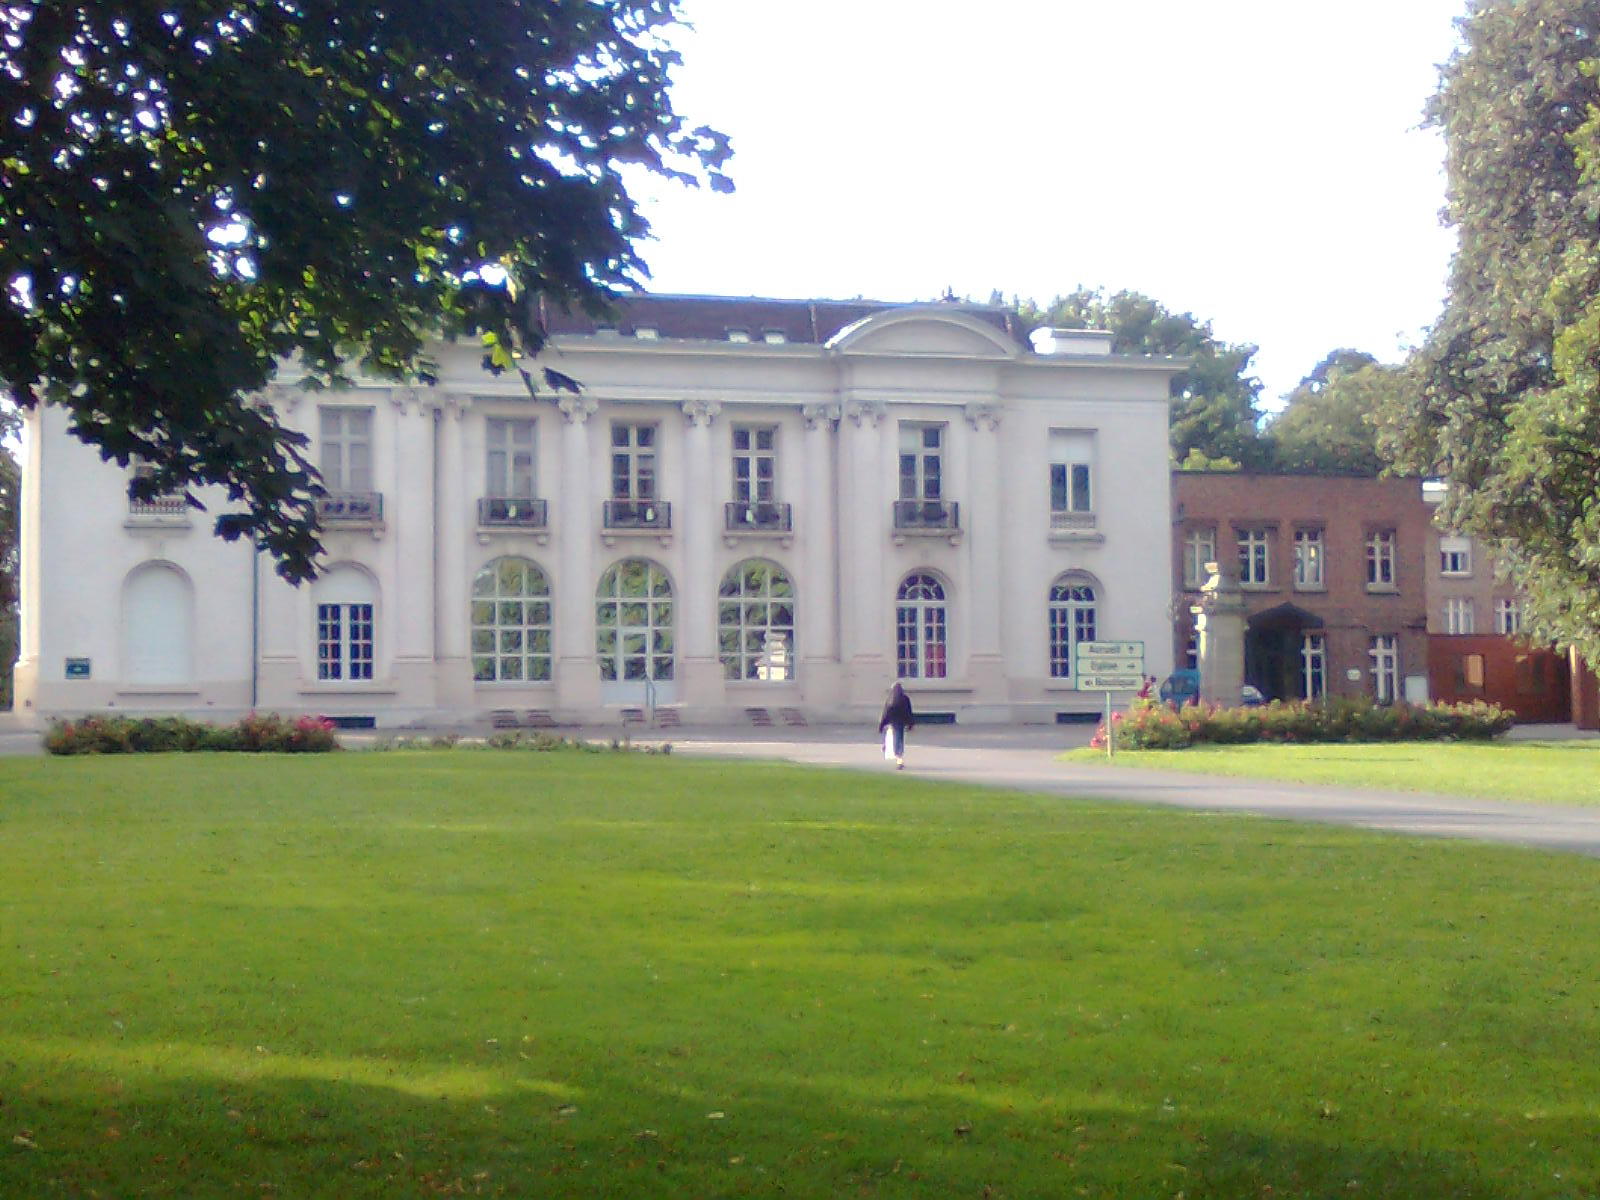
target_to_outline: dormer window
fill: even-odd
[[[752,340],[748,330],[740,328],[731,328],[727,330],[727,341],[734,343],[748,343]]]
[[[616,326],[612,324],[597,324],[595,328],[595,335],[605,337],[613,337],[618,336],[618,330]]]
[[[768,329],[763,332],[763,341],[768,344],[783,344],[787,342],[787,337],[784,331],[776,329]]]
[[[654,327],[644,326],[640,326],[635,328],[635,337],[640,340],[658,340],[660,336],[659,330]]]

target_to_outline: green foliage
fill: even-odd
[[[1600,165],[1596,161],[1600,3],[1595,0],[1476,0],[1462,24],[1462,47],[1446,66],[1429,115],[1445,136],[1449,185],[1448,219],[1459,233],[1446,307],[1417,358],[1417,388],[1393,397],[1381,416],[1384,452],[1406,469],[1449,479],[1440,520],[1487,543],[1526,599],[1525,626],[1535,636],[1575,645],[1592,661],[1600,660],[1600,243]]]
[[[1127,714],[1113,714],[1117,750],[1174,750],[1202,744],[1236,745],[1263,742],[1302,743],[1487,740],[1501,735],[1514,724],[1514,713],[1483,701],[1445,704],[1377,706],[1369,700],[1336,699],[1316,703],[1275,701],[1263,706],[1225,707],[1206,704],[1175,707],[1154,701],[1136,702]],[[1090,745],[1103,749],[1106,741],[1103,723]]]
[[[339,749],[332,723],[320,717],[304,716],[292,719],[273,713],[252,713],[231,726],[220,726],[179,717],[142,718],[90,716],[77,721],[53,722],[43,738],[44,748],[53,755],[131,754],[208,751],[219,752],[292,753],[325,752]]]
[[[1344,349],[1331,352],[1285,399],[1285,405],[1265,429],[1275,470],[1293,472],[1336,474],[1377,475],[1388,465],[1378,452],[1376,414],[1396,402],[1397,393],[1410,385],[1404,368],[1380,364],[1363,352]]]
[[[1188,313],[1173,313],[1151,297],[1127,290],[1108,295],[1103,290],[1080,288],[1041,307],[1030,300],[1019,302],[1018,309],[1028,326],[1105,329],[1113,333],[1113,353],[1190,357],[1193,364],[1171,381],[1170,446],[1173,459],[1182,465],[1197,451],[1208,464],[1225,458],[1249,468],[1263,465],[1264,448],[1258,432],[1260,381],[1248,373],[1258,347],[1247,344],[1229,344],[1216,339],[1209,324]]]
[[[423,340],[436,334],[479,337],[492,370],[518,369],[529,386],[574,386],[553,371],[537,381],[527,362],[542,344],[541,303],[600,310],[614,291],[638,285],[646,271],[635,247],[649,230],[623,183],[628,168],[725,189],[726,140],[712,129],[689,127],[668,100],[678,0],[609,0],[535,4],[506,0],[407,0],[231,5],[85,0],[0,8],[3,143],[0,156],[0,382],[26,407],[50,402],[69,409],[73,432],[124,467],[135,454],[155,469],[131,487],[136,498],[210,484],[225,489],[230,507],[215,519],[219,535],[256,538],[290,581],[309,577],[319,549],[313,502],[320,485],[300,435],[284,429],[272,409],[248,403],[292,357],[318,387],[340,383],[352,363],[381,378],[431,380]]]

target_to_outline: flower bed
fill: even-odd
[[[1126,714],[1114,714],[1115,749],[1181,749],[1194,744],[1244,744],[1260,742],[1305,743],[1464,740],[1488,740],[1507,731],[1515,721],[1511,711],[1482,701],[1445,704],[1379,706],[1368,700],[1337,699],[1323,702],[1275,701],[1263,706],[1229,708],[1208,704],[1177,707],[1153,701],[1137,701]],[[1102,722],[1090,746],[1106,747],[1106,729]]]

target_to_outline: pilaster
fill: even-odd
[[[599,406],[588,396],[568,394],[556,404],[563,416],[561,477],[551,497],[558,531],[559,574],[554,586],[559,602],[555,612],[557,662],[555,668],[560,710],[591,711],[599,707],[600,689],[594,637],[595,589],[593,550],[597,520],[596,506],[591,495],[590,471],[589,420]]]
[[[723,702],[723,678],[716,645],[716,604],[717,588],[713,542],[722,517],[714,486],[712,428],[721,410],[720,402],[695,397],[682,403],[682,411],[686,422],[684,482],[679,514],[684,550],[684,574],[680,582],[679,663],[683,702],[696,707],[720,706]]]

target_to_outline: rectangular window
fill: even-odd
[[[1264,527],[1238,530],[1238,542],[1241,586],[1266,586],[1270,581],[1269,565],[1270,557],[1270,533]]]
[[[1322,529],[1296,529],[1294,536],[1295,560],[1295,587],[1303,589],[1319,589],[1324,587],[1324,535]]]
[[[535,422],[530,419],[488,418],[486,424],[486,495],[499,498],[531,499],[535,497]]]
[[[1451,597],[1445,599],[1443,609],[1443,632],[1447,634],[1471,634],[1475,632],[1474,610],[1472,599],[1465,597]]]
[[[1399,697],[1400,667],[1396,634],[1372,636],[1369,641],[1369,656],[1372,660],[1371,672],[1373,677],[1374,698],[1378,703],[1387,704],[1395,702]]]
[[[1440,539],[1440,572],[1446,576],[1469,576],[1472,570],[1471,559],[1471,543],[1469,538],[1458,536],[1447,536]]]
[[[903,501],[936,501],[942,499],[942,449],[944,426],[918,423],[902,422],[899,427],[899,498]]]
[[[656,499],[657,464],[656,457],[656,441],[657,429],[654,424],[618,422],[612,425],[611,486],[611,499],[643,501]]]
[[[1216,530],[1209,528],[1189,530],[1184,536],[1183,581],[1185,588],[1196,589],[1206,582],[1208,574],[1206,564],[1216,562]]]
[[[1461,657],[1457,663],[1457,689],[1463,691],[1483,691],[1485,684],[1485,660],[1482,654],[1469,654]]]
[[[1050,500],[1052,513],[1090,513],[1094,512],[1091,486],[1094,451],[1094,434],[1086,431],[1051,430],[1050,435]]]
[[[372,443],[373,409],[325,406],[320,409],[320,456],[319,467],[325,487],[331,492],[367,492],[373,490],[372,473]]]
[[[1378,530],[1369,534],[1367,540],[1367,585],[1370,590],[1388,590],[1394,588],[1396,581],[1396,533],[1391,530]]]
[[[1325,635],[1318,633],[1301,634],[1301,698],[1308,700],[1320,700],[1326,698],[1326,650]]]
[[[1495,600],[1495,624],[1496,632],[1507,635],[1520,633],[1522,628],[1521,607],[1517,599],[1502,598]]]
[[[319,680],[369,680],[373,679],[374,643],[373,605],[369,603],[321,604],[317,606],[317,651]]]
[[[777,427],[773,426],[735,426],[732,431],[733,445],[733,476],[734,500],[740,504],[775,502],[776,454]]]

